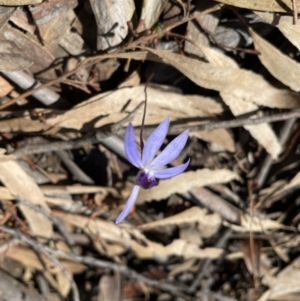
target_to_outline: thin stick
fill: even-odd
[[[171,127],[169,133],[173,135],[180,134],[183,130],[188,129],[192,132],[199,131],[206,131],[221,128],[234,128],[249,125],[254,125],[263,123],[276,122],[300,117],[300,109],[296,109],[291,111],[265,116],[258,118],[237,118],[230,120],[222,121],[218,121],[192,126],[185,126],[186,121],[184,119],[181,126],[175,127]],[[109,136],[113,131],[102,132],[104,131],[98,131],[91,137],[83,138],[70,141],[53,142],[51,143],[40,145],[32,145],[26,146],[17,150],[13,154],[17,157],[22,157],[20,156],[35,154],[64,149],[74,149],[82,147],[84,145],[99,143],[103,139]],[[124,134],[124,129],[119,127],[118,134]],[[150,132],[156,127],[147,127],[146,130]]]
[[[49,211],[44,208],[45,207],[34,205],[36,204],[31,203],[24,199],[16,195],[16,199],[19,203],[16,204],[16,206],[24,205],[32,209],[37,212],[41,213],[42,214],[50,220],[57,229],[58,231],[65,240],[65,241],[72,251],[72,252],[76,253],[75,244],[72,237],[71,236],[65,228],[62,222]]]
[[[256,177],[256,183],[258,187],[259,188],[263,187],[268,175],[274,161],[270,155],[267,155],[265,158],[260,170],[257,176]],[[292,132],[292,129],[297,120],[296,117],[298,116],[290,116],[292,117],[285,121],[285,122],[280,131],[279,136],[279,141],[282,147],[284,148]]]
[[[293,21],[294,25],[297,25],[298,15],[297,9],[297,5],[296,0],[292,0],[293,10]]]
[[[41,252],[46,255],[46,254],[60,258],[69,260],[81,263],[89,266],[101,268],[107,268],[120,273],[130,278],[135,280],[140,281],[150,286],[156,287],[163,290],[171,293],[183,291],[187,290],[187,287],[183,286],[170,284],[159,280],[150,279],[138,273],[131,269],[126,266],[107,261],[105,261],[91,257],[77,255],[75,254],[53,249],[47,246],[41,244],[35,241],[31,238],[25,235],[17,230],[9,228],[5,226],[0,225],[0,230],[14,237],[19,239],[27,244],[35,250]],[[55,258],[57,262],[59,260]]]
[[[147,86],[147,82],[144,89],[145,97],[145,99],[143,115],[141,124],[140,133],[140,142],[141,152],[141,156],[142,156],[144,145],[143,136],[143,132],[145,120],[147,105],[147,91],[146,93]]]
[[[247,184],[248,193],[250,201],[249,208],[250,213],[249,230],[249,236],[250,256],[250,260],[252,268],[252,274],[255,288],[257,288],[257,277],[255,268],[255,250],[253,233],[252,228],[252,223],[254,215],[254,205],[255,207],[254,201],[253,188],[253,184],[254,184],[252,180],[249,180]]]
[[[140,131],[140,138],[141,156],[142,156],[144,144],[143,137],[143,132],[145,121],[147,106],[147,89],[148,85],[151,80],[153,76],[153,73],[152,73],[149,78],[148,78],[144,88],[145,100],[144,104],[144,108],[142,120]]]
[[[59,267],[62,272],[71,284],[71,288],[73,296],[73,300],[76,301],[80,301],[79,292],[75,282],[72,277],[66,269],[57,258],[55,258],[51,248],[47,248],[43,245],[35,241],[29,237],[16,230],[0,225],[0,230],[14,237],[14,238],[18,238],[22,241],[29,245],[33,250],[39,254],[43,254],[44,255],[58,267]]]
[[[195,277],[191,285],[188,290],[188,293],[193,294],[191,293],[195,293],[196,290],[200,283],[202,279],[205,275],[206,274],[208,269],[212,262],[212,259],[205,259],[202,265],[202,266]],[[220,237],[215,246],[217,248],[224,248],[225,245],[228,241],[233,231],[230,229],[226,229]]]

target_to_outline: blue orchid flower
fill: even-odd
[[[176,159],[184,147],[188,138],[189,132],[187,129],[168,144],[159,155],[155,156],[163,143],[167,135],[170,122],[168,116],[151,134],[145,143],[142,153],[139,152],[135,141],[133,125],[130,122],[127,128],[125,138],[125,154],[130,163],[139,169],[136,179],[136,182],[124,208],[116,220],[116,224],[120,223],[124,220],[131,210],[137,198],[140,188],[149,189],[158,185],[158,180],[163,179],[168,179],[176,176],[183,172],[189,165],[190,159],[185,163],[179,166],[168,168],[164,167],[175,159]]]

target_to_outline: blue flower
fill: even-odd
[[[149,189],[158,185],[158,180],[163,179],[168,179],[176,176],[183,172],[189,164],[190,158],[186,163],[176,167],[166,168],[165,166],[175,159],[176,159],[184,147],[187,141],[189,132],[188,130],[185,131],[178,136],[167,145],[159,155],[155,156],[166,138],[170,122],[168,116],[151,134],[145,143],[144,147],[141,154],[140,153],[135,142],[134,131],[133,127],[131,123],[128,125],[125,137],[125,154],[130,163],[139,169],[136,180],[136,182],[124,208],[116,220],[116,224],[120,223],[124,220],[131,210],[137,198],[140,188]]]

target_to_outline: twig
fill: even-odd
[[[23,234],[17,230],[12,229],[2,225],[0,225],[0,230],[14,237],[14,238],[18,238],[31,247],[36,252],[39,254],[43,254],[44,255],[58,267],[59,267],[62,272],[71,284],[71,288],[74,301],[80,301],[78,288],[77,287],[75,282],[72,277],[66,269],[55,256],[55,254],[53,254],[52,249],[45,246],[35,241],[31,238]]]
[[[53,258],[53,256],[64,259],[75,261],[89,266],[101,268],[107,268],[113,271],[119,272],[129,278],[137,280],[142,282],[150,286],[156,287],[162,290],[170,292],[170,293],[187,290],[187,287],[183,286],[175,285],[160,281],[148,278],[123,265],[101,260],[86,256],[82,256],[74,254],[63,252],[65,251],[55,250],[47,246],[41,244],[35,241],[17,230],[12,229],[5,226],[0,225],[0,230],[16,238],[18,238],[31,247],[35,250],[41,252],[46,255],[51,254],[51,261]],[[55,258],[56,262],[59,260]]]
[[[53,249],[47,246],[41,244],[35,241],[17,230],[12,229],[5,226],[0,225],[0,230],[22,241],[30,246],[37,251],[40,251],[44,254],[50,254],[55,257],[68,260],[73,261],[84,264],[88,266],[109,269],[115,272],[118,272],[127,277],[146,284],[150,286],[155,287],[161,290],[166,291],[173,295],[178,295],[185,299],[190,300],[184,293],[188,293],[191,289],[189,287],[182,285],[176,285],[153,279],[150,279],[138,273],[131,269],[126,266],[102,260],[87,256],[82,256],[75,254]],[[213,296],[219,300],[237,301],[236,299],[230,298],[214,292],[204,292],[202,295]],[[222,240],[227,240],[232,231],[229,228],[224,234]],[[57,261],[59,260],[55,258]]]
[[[45,298],[47,298],[48,301],[53,301],[53,298],[51,298],[51,293],[48,282],[46,280],[42,272],[38,272],[36,275],[35,279],[39,288],[40,291]]]
[[[273,163],[273,158],[269,155],[267,155],[263,163],[257,176],[256,177],[256,183],[258,188],[261,188],[264,184],[266,180],[270,170]],[[280,132],[279,137],[279,141],[282,147],[284,147],[292,131],[292,129],[296,121],[297,116],[291,116],[291,119],[287,120],[283,126]],[[298,112],[300,110],[294,110]]]
[[[146,113],[147,107],[147,88],[150,81],[154,74],[152,73],[149,78],[148,78],[144,88],[145,100],[144,105],[144,109],[142,119],[140,130],[140,140],[141,154],[143,154],[144,143],[143,136],[143,132],[145,124]]]
[[[188,290],[188,293],[193,293],[196,291],[197,287],[205,274],[206,273],[209,266],[212,262],[212,259],[206,259],[203,264],[197,275]],[[232,231],[231,229],[227,229],[219,239],[216,244],[215,247],[220,248],[224,247],[230,237],[231,233],[232,235]]]
[[[76,253],[76,251],[74,248],[75,244],[73,239],[62,224],[61,220],[54,216],[47,210],[41,206],[37,206],[18,196],[17,195],[16,200],[19,202],[15,205],[17,206],[24,205],[42,214],[49,219],[52,223],[57,229],[58,231],[65,240],[68,246],[71,248],[72,252]]]
[[[17,157],[22,157],[31,154],[36,154],[48,152],[52,151],[56,151],[72,149],[77,149],[82,147],[86,145],[96,144],[107,138],[113,133],[117,132],[121,132],[123,128],[122,129],[123,124],[127,122],[132,120],[138,110],[144,103],[143,101],[131,112],[124,118],[110,127],[107,131],[98,131],[93,135],[89,137],[71,140],[72,141],[66,141],[52,142],[47,144],[39,145],[29,145],[21,148],[12,153]]]
[[[17,157],[20,157],[31,154],[37,154],[49,152],[54,151],[64,150],[71,149],[77,149],[82,147],[86,145],[99,143],[101,141],[94,136],[91,137],[88,137],[80,139],[70,140],[72,141],[65,141],[53,142],[45,144],[39,145],[29,145],[21,148],[12,153],[14,155]],[[106,133],[102,133],[103,137]]]
[[[179,133],[188,128],[191,132],[196,131],[206,131],[221,128],[232,128],[239,127],[247,125],[254,125],[262,123],[277,122],[289,119],[296,118],[300,118],[300,109],[296,109],[291,111],[265,116],[258,118],[238,118],[230,120],[222,121],[217,121],[209,123],[186,127],[188,126],[183,125],[187,122],[184,119],[182,122],[183,126],[174,127],[174,126],[170,128],[169,134],[174,135]],[[47,144],[39,145],[30,145],[19,149],[12,153],[17,157],[28,155],[43,153],[53,151],[79,148],[85,145],[92,144],[101,143],[101,140],[106,138],[111,134],[112,130],[109,130],[105,132],[100,131],[96,132],[93,136],[69,141],[52,142]],[[124,134],[125,130],[121,127],[118,127],[118,134]],[[148,132],[153,131],[156,127],[147,127],[145,130]]]
[[[91,178],[81,169],[79,167],[75,162],[71,160],[69,156],[65,150],[60,150],[56,151],[56,154],[68,170],[69,170],[76,180],[82,183],[87,184],[93,185],[95,183],[92,178]]]
[[[297,5],[296,0],[292,0],[293,12],[293,19],[294,25],[297,25],[298,16]]]
[[[221,128],[232,128],[244,126],[249,125],[255,125],[257,124],[273,122],[277,122],[293,118],[299,118],[300,116],[300,109],[291,110],[291,111],[270,115],[269,115],[257,118],[238,118],[230,120],[224,121],[218,121],[205,124],[202,124],[197,126],[193,126],[189,127],[190,131],[203,131],[216,129]]]
[[[145,105],[145,101],[143,101],[137,105],[128,115],[119,121],[115,123],[111,126],[111,132],[117,132],[123,127],[124,123],[131,122],[134,117],[136,113],[140,108],[144,103]]]
[[[59,94],[52,90],[48,88],[44,88],[41,90],[33,93],[32,96],[34,97],[40,102],[49,107],[54,106],[57,108],[63,108],[70,107],[71,104],[69,103],[64,99]],[[13,72],[3,72],[4,76],[9,79],[16,84],[22,89],[27,89],[32,88],[30,89],[37,87],[41,85],[41,83],[23,71],[15,71]]]

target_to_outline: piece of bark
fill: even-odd
[[[106,0],[97,1],[95,0],[90,0],[90,4],[94,14],[96,21],[98,30],[97,47],[98,50],[103,50],[108,48],[113,47],[121,43],[124,39],[128,33],[128,29],[127,22],[131,20],[135,9],[134,0],[114,0],[116,1]]]
[[[43,301],[47,301],[46,299],[33,288],[27,288],[26,286],[19,282],[8,274],[0,270],[0,286],[1,300],[20,301],[37,301],[35,300]]]

